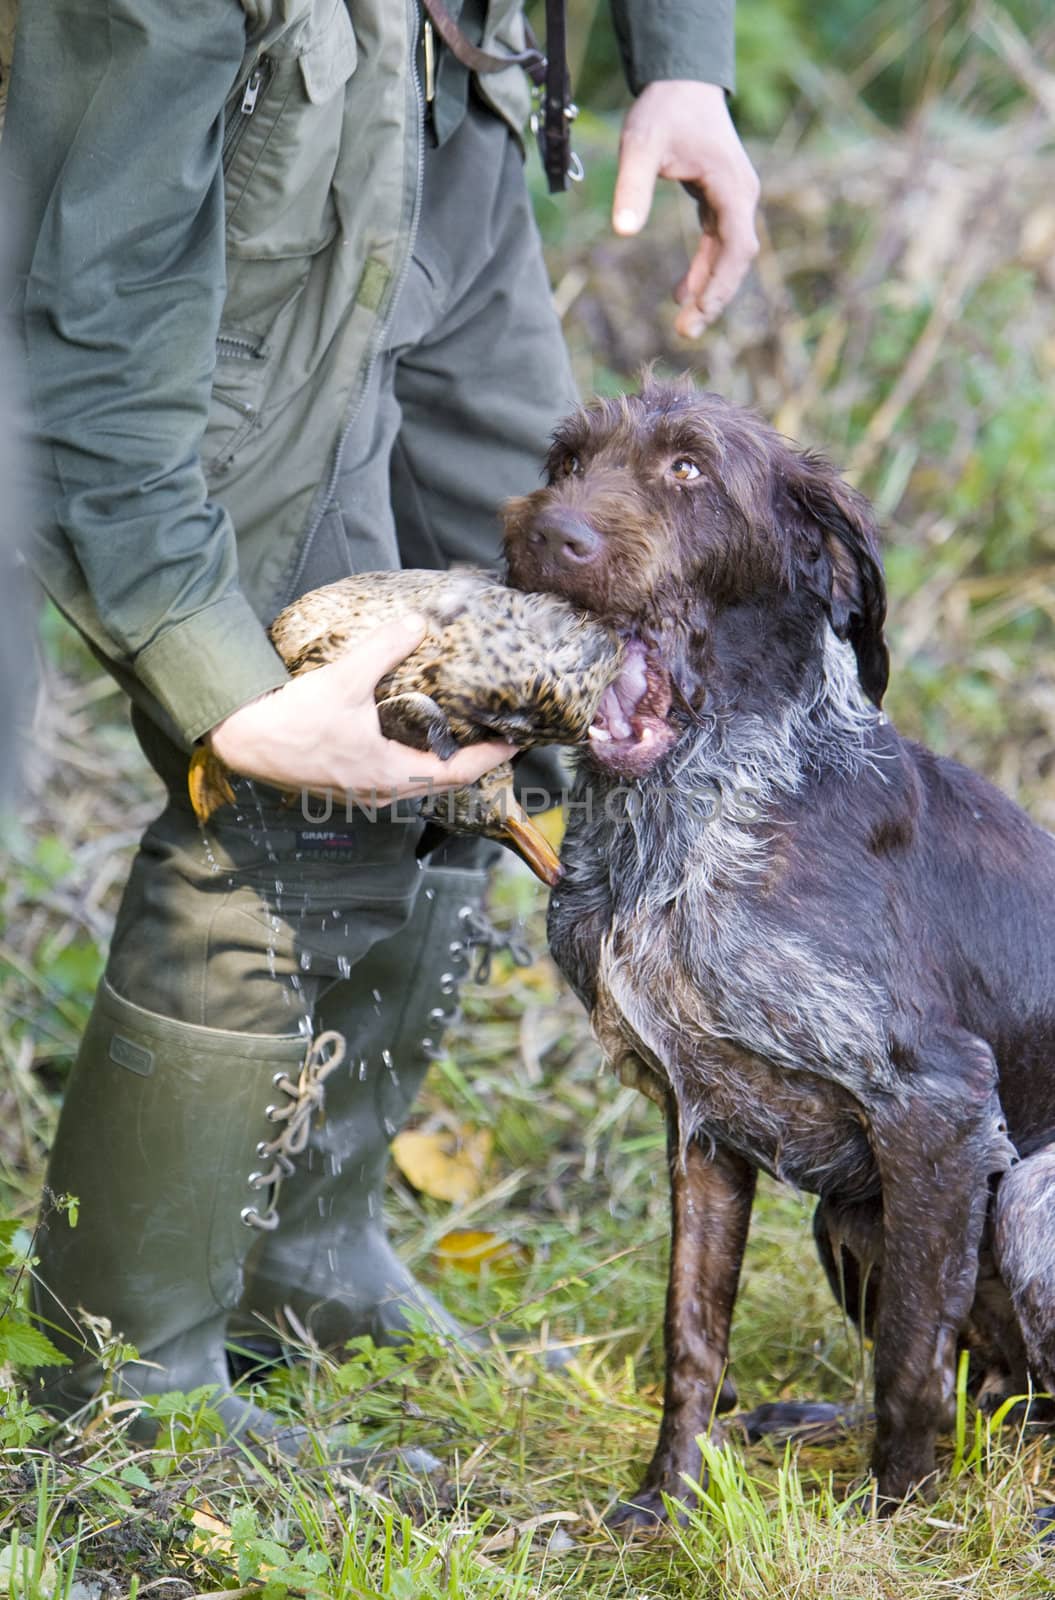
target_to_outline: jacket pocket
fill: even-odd
[[[356,41],[345,0],[315,0],[310,18],[289,37],[280,39],[255,63],[248,77],[236,87],[226,107],[223,149],[228,260],[274,260],[312,255],[334,237],[338,223],[331,188],[339,154],[344,114],[344,87],[358,63]]]

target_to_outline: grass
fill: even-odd
[[[490,1134],[491,1154],[474,1193],[457,1207],[427,1197],[398,1175],[389,1186],[390,1225],[416,1270],[467,1323],[497,1336],[482,1354],[442,1349],[424,1332],[396,1353],[360,1346],[335,1359],[313,1351],[269,1380],[268,1403],[319,1425],[352,1419],[347,1456],[290,1467],[217,1443],[204,1395],[169,1402],[166,1449],[135,1449],[115,1407],[61,1429],[27,1404],[16,1383],[17,1343],[0,1375],[0,1598],[254,1596],[524,1597],[875,1600],[1048,1595],[1055,1590],[1055,1563],[1036,1547],[1031,1515],[1055,1496],[1049,1443],[978,1419],[963,1399],[935,1500],[876,1521],[862,1487],[868,1437],[791,1451],[762,1446],[710,1452],[708,1490],[685,1485],[682,1516],[660,1537],[627,1546],[605,1531],[603,1513],[645,1467],[658,1423],[667,1211],[662,1130],[654,1108],[604,1075],[580,1010],[543,957],[525,971],[499,963],[489,984],[466,995],[465,1020],[414,1109],[416,1128]],[[987,772],[1051,826],[1055,821],[1055,480],[1050,442],[1055,349],[1051,123],[1041,108],[1051,80],[1038,27],[1026,76],[1002,10],[956,8],[955,51],[910,74],[870,33],[874,87],[789,48],[775,65],[772,40],[801,36],[805,15],[789,3],[774,34],[758,0],[748,5],[766,207],[762,257],[748,290],[698,351],[673,339],[667,298],[693,234],[691,210],[673,194],[657,202],[656,227],[635,242],[611,239],[604,211],[615,159],[611,124],[584,116],[575,133],[589,170],[584,193],[563,209],[538,201],[556,289],[584,391],[624,388],[644,359],[697,368],[701,381],[759,409],[844,464],[878,504],[886,532],[895,675],[889,704],[900,726]],[[0,1235],[8,1260],[0,1317],[15,1331],[37,1195],[61,1087],[104,957],[117,893],[134,840],[158,801],[113,689],[52,615],[45,620],[49,711],[37,737],[27,820],[9,841],[0,911],[0,1213],[19,1225]],[[743,1405],[793,1395],[848,1401],[868,1393],[868,1355],[836,1312],[809,1243],[809,1201],[767,1182],[761,1186],[733,1332],[734,1370]],[[541,895],[513,866],[496,886],[495,916],[524,923],[542,951]],[[569,1341],[575,1360],[559,1373],[497,1340],[512,1328],[530,1342]],[[905,52],[942,30],[934,7],[898,23]],[[448,1246],[456,1229],[490,1237],[473,1271]],[[428,1450],[436,1470],[414,1471],[411,1450]]]
[[[377,1351],[367,1341],[338,1360],[314,1351],[270,1381],[268,1403],[323,1428],[353,1418],[345,1464],[252,1462],[215,1442],[199,1397],[172,1403],[171,1449],[147,1452],[130,1447],[118,1416],[97,1415],[84,1429],[21,1437],[14,1390],[0,1416],[0,1541],[16,1542],[26,1576],[15,1582],[0,1563],[0,1595],[60,1596],[69,1577],[105,1574],[112,1586],[83,1593],[190,1595],[233,1589],[254,1596],[577,1596],[823,1597],[1050,1594],[1055,1574],[1031,1546],[1031,1510],[1053,1491],[1048,1444],[1005,1429],[989,1434],[963,1401],[961,1434],[944,1442],[940,1499],[877,1523],[861,1503],[867,1439],[791,1452],[764,1446],[710,1453],[707,1494],[685,1485],[685,1520],[657,1539],[626,1547],[603,1528],[603,1513],[646,1464],[658,1421],[666,1218],[662,1129],[652,1106],[597,1073],[598,1062],[577,1009],[544,960],[525,972],[502,964],[487,987],[469,992],[464,1023],[415,1110],[418,1126],[492,1130],[492,1160],[480,1192],[454,1209],[393,1181],[390,1221],[421,1275],[471,1327],[522,1331],[526,1344],[567,1337],[576,1359],[559,1373],[497,1342],[482,1355],[443,1349],[424,1331],[406,1349]],[[834,1310],[809,1244],[808,1202],[766,1182],[757,1209],[732,1339],[735,1370],[743,1404],[794,1394],[848,1400],[866,1389],[868,1356]],[[476,1274],[452,1266],[437,1244],[455,1227],[492,1231],[518,1248]],[[540,907],[534,884],[514,868],[499,879],[496,916],[526,918],[538,943]],[[427,1450],[438,1470],[416,1474],[400,1452]]]

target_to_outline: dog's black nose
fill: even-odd
[[[600,536],[580,514],[570,509],[559,507],[550,507],[532,528],[529,536],[530,542],[537,546],[545,546],[547,554],[562,563],[582,564],[591,561],[599,551],[601,544]]]

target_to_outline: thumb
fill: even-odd
[[[660,162],[659,150],[652,140],[630,125],[624,127],[620,147],[619,164],[613,202],[612,225],[617,234],[626,236],[638,233],[645,223],[650,210]]]
[[[345,677],[348,689],[364,700],[372,698],[374,687],[383,676],[404,659],[422,642],[427,628],[426,619],[419,613],[413,612],[373,629],[337,659],[333,664]]]

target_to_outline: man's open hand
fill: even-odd
[[[613,227],[619,235],[637,234],[648,217],[657,176],[687,184],[697,196],[702,230],[700,242],[687,274],[674,293],[681,307],[674,324],[679,334],[696,339],[732,300],[759,249],[754,222],[760,183],[729,116],[724,89],[717,85],[691,80],[666,80],[650,83],[636,99],[624,122],[613,208]]]
[[[420,643],[426,631],[422,617],[408,616],[372,631],[334,662],[307,673],[238,709],[211,731],[211,749],[232,771],[286,790],[336,791],[354,801],[381,804],[469,784],[515,753],[515,747],[494,741],[463,749],[446,762],[383,737],[373,696],[377,682]]]

